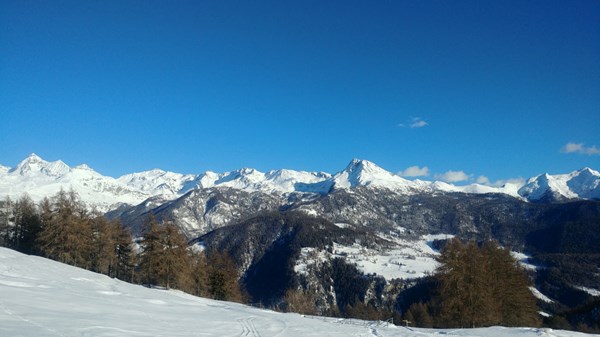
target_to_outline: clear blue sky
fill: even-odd
[[[0,163],[12,167],[32,151],[48,160],[60,159],[73,166],[84,162],[107,176],[157,168],[185,173],[219,172],[251,166],[263,171],[282,168],[335,172],[342,169],[352,158],[368,159],[395,173],[412,166],[428,166],[430,179],[449,170],[463,171],[474,179],[483,174],[492,181],[515,177],[528,177],[542,172],[563,173],[587,166],[600,170],[600,93],[600,1],[226,1],[52,1],[0,0]]]

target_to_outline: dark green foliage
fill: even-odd
[[[362,229],[341,228],[324,219],[311,217],[301,213],[287,212],[283,213],[264,213],[238,224],[221,228],[211,232],[191,242],[201,242],[211,249],[226,253],[234,259],[235,264],[239,267],[245,263],[242,258],[251,258],[251,263],[243,277],[245,287],[254,302],[259,302],[267,306],[277,305],[282,299],[288,289],[297,287],[298,282],[294,270],[294,264],[303,247],[314,247],[320,250],[329,249],[333,246],[333,242],[345,244],[351,244],[356,240],[360,240],[363,244],[368,245],[384,241],[375,237]]]
[[[36,254],[38,251],[35,240],[42,227],[41,219],[37,211],[36,206],[32,200],[26,194],[14,204],[13,214],[14,220],[14,225],[11,230],[9,236],[9,247],[26,254]]]
[[[370,283],[368,279],[353,265],[346,263],[344,259],[340,258],[331,259],[331,271],[330,273],[333,284],[332,285],[335,291],[336,297],[336,301],[339,307],[345,309],[348,305],[355,306],[357,302],[363,302],[365,299],[365,295]]]
[[[237,272],[233,260],[225,253],[221,253],[213,251],[208,254],[207,264],[208,296],[214,299],[221,300],[239,302],[245,302],[246,297],[239,285]]]

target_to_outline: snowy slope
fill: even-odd
[[[113,178],[104,176],[94,171],[86,165],[82,165],[72,168],[61,161],[49,162],[44,160],[35,154],[31,154],[15,167],[5,172],[0,171],[0,197],[9,196],[14,199],[20,198],[22,194],[27,193],[33,200],[38,201],[47,196],[53,195],[62,189],[67,191],[71,188],[80,194],[82,201],[91,206],[96,206],[100,211],[105,211],[121,203],[138,204],[149,196],[120,182]]]
[[[133,189],[151,196],[155,196],[160,195],[166,197],[172,197],[179,196],[188,191],[199,186],[198,176],[190,174],[186,175],[178,173],[164,171],[159,169],[155,169],[153,170],[125,175],[118,178],[117,181],[132,188]]]
[[[330,336],[405,336],[409,337],[432,336],[487,336],[491,337],[516,336],[528,337],[539,336],[557,337],[570,336],[591,336],[575,332],[533,328],[506,328],[500,327],[444,330],[399,327],[379,322],[303,316],[296,314],[283,314],[232,303],[215,301],[191,296],[178,291],[167,291],[147,288],[122,282],[108,277],[41,258],[25,255],[0,247],[0,336],[170,336],[260,336],[264,337],[285,336],[293,337]]]
[[[600,199],[600,173],[588,168],[562,175],[542,175],[532,178],[523,186],[515,184],[507,184],[501,187],[494,187],[476,184],[459,186],[437,181],[407,180],[384,169],[369,161],[353,159],[345,169],[333,175],[328,173],[287,170],[275,170],[264,173],[254,169],[248,168],[222,173],[217,173],[208,171],[198,175],[169,172],[157,169],[122,176],[117,179],[102,175],[86,165],[80,165],[72,168],[61,161],[48,162],[36,155],[32,154],[13,168],[0,166],[0,198],[7,196],[15,199],[26,193],[36,201],[56,193],[61,189],[68,190],[72,188],[79,193],[85,203],[102,211],[113,209],[122,204],[136,205],[148,198],[158,196],[166,200],[173,200],[192,190],[219,187],[231,188],[251,193],[259,192],[277,195],[283,199],[291,193],[327,194],[332,191],[341,189],[350,190],[357,187],[382,188],[401,194],[449,192],[457,192],[474,194],[501,193],[526,200],[558,200],[579,198],[588,199]]]
[[[383,169],[370,161],[364,160],[353,159],[345,169],[332,177],[333,186],[336,188],[350,188],[360,186],[385,187],[386,188],[408,192],[418,187],[410,181],[409,181]]]
[[[544,174],[529,179],[524,186],[519,189],[519,194],[529,200],[542,200],[546,198],[555,199],[574,199],[578,198],[587,199],[600,199],[600,172],[587,168],[567,174],[554,175]]]

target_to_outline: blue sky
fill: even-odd
[[[428,173],[426,179],[443,178],[450,170],[474,183],[482,174],[491,181],[547,173],[564,173],[587,166],[600,170],[600,1],[591,1],[126,1],[54,1],[0,0],[0,164],[14,166],[32,151],[48,160],[61,159],[70,165],[86,163],[103,174],[113,176],[155,168],[187,173],[254,167],[262,171],[281,168],[334,172],[342,169],[352,158],[368,159],[395,173],[414,166],[412,173]]]

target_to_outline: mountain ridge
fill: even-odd
[[[371,188],[383,188],[402,194],[429,193],[460,193],[477,194],[500,193],[532,202],[551,202],[581,199],[600,199],[600,173],[588,167],[565,174],[551,175],[546,173],[530,178],[522,185],[508,183],[501,187],[473,184],[461,186],[439,181],[409,180],[386,170],[367,160],[354,159],[342,170],[336,173],[298,171],[287,169],[272,170],[265,173],[252,168],[247,168],[221,173],[209,171],[198,174],[184,174],[156,169],[123,175],[117,178],[102,175],[85,164],[71,167],[60,160],[49,162],[32,153],[13,168],[0,165],[0,196],[18,197],[25,192],[37,201],[62,189],[73,189],[79,193],[86,204],[101,211],[106,211],[117,208],[122,204],[137,205],[149,198],[159,196],[167,200],[174,200],[195,189],[227,187],[251,193],[256,192],[284,195],[299,193],[324,195],[338,189],[352,189],[360,186]]]

